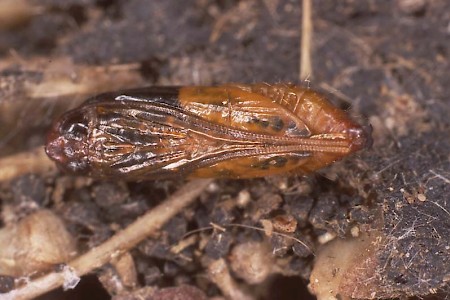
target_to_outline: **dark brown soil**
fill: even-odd
[[[314,256],[293,240],[273,236],[269,238],[262,232],[232,225],[237,224],[261,227],[261,219],[276,221],[292,215],[297,223],[296,231],[290,235],[318,249],[317,238],[327,232],[342,238],[348,236],[352,227],[381,230],[385,245],[378,250],[376,297],[424,296],[438,292],[441,298],[448,299],[450,271],[450,2],[443,0],[428,1],[314,0],[313,75],[308,85],[327,94],[362,123],[372,123],[374,142],[373,147],[308,177],[273,178],[249,180],[216,180],[215,188],[204,193],[199,201],[167,224],[159,237],[142,242],[132,253],[138,272],[140,285],[157,287],[151,299],[168,299],[180,291],[166,288],[182,284],[182,291],[200,299],[220,295],[221,291],[205,277],[204,260],[228,259],[232,248],[241,243],[268,240],[274,255],[273,263],[284,270],[258,285],[247,285],[253,296],[262,299],[313,299],[305,289]],[[299,82],[299,68],[301,9],[298,1],[168,0],[160,1],[138,0],[43,0],[30,2],[40,6],[40,12],[11,27],[0,29],[0,155],[5,156],[42,145],[51,120],[86,96],[82,91],[71,97],[29,99],[24,87],[45,81],[55,60],[70,57],[73,61],[64,72],[71,74],[73,66],[85,68],[115,64],[136,65],[139,80],[130,80],[128,87],[144,85],[211,85],[230,82]],[[183,182],[163,181],[134,183],[90,181],[80,183],[77,179],[57,174],[36,174],[21,176],[10,183],[0,185],[0,207],[11,205],[28,211],[37,206],[54,209],[78,240],[81,250],[86,250],[100,243],[172,193]],[[201,233],[198,241],[177,254],[170,251],[189,231],[210,226],[211,222],[226,228],[226,232],[207,230]],[[230,200],[239,198],[244,192],[250,194],[251,202],[241,207]],[[107,295],[99,283],[92,285],[82,285],[77,289],[93,289]],[[0,289],[12,287],[10,277],[0,277]],[[54,189],[58,186],[62,204],[55,205]],[[43,58],[46,67],[29,69]],[[106,277],[109,266],[105,266],[97,273]],[[109,89],[122,88],[124,83],[118,82]],[[134,299],[124,295],[115,299]],[[96,282],[95,275],[85,280]]]

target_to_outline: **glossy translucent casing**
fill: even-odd
[[[301,174],[312,172],[365,147],[370,143],[370,132],[352,121],[345,112],[331,105],[323,96],[309,89],[283,84],[257,84],[249,85],[232,84],[214,87],[153,87],[108,93],[91,98],[80,107],[65,114],[55,123],[48,137],[46,152],[63,169],[70,172],[101,178],[119,178],[127,180],[137,180],[171,178],[180,176],[203,177],[250,178],[290,172]]]

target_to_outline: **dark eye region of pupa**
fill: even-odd
[[[217,86],[150,87],[106,93],[93,97],[77,108],[65,114],[54,123],[47,137],[46,153],[65,172],[105,179],[138,180],[164,179],[184,177],[239,178],[254,178],[286,173],[306,174],[317,170],[371,145],[371,133],[369,129],[352,121],[346,112],[334,106],[322,95],[310,89],[284,84],[262,84],[232,84]]]

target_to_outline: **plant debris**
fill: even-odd
[[[187,206],[178,206],[165,224],[157,224],[137,245],[103,256],[97,265],[83,266],[81,274],[76,274],[84,255],[102,247],[149,213],[156,222],[165,210],[173,208],[168,200],[178,197],[185,184],[183,180],[139,182],[103,181],[67,176],[57,171],[42,150],[46,132],[55,118],[90,96],[104,91],[148,85],[212,85],[227,82],[296,82],[298,77],[301,12],[299,3],[286,0],[269,1],[189,0],[182,7],[177,0],[156,1],[20,0],[23,10],[18,12],[7,6],[0,7],[0,14],[19,14],[18,22],[0,23],[0,202],[2,231],[19,227],[37,212],[45,211],[55,217],[73,241],[79,257],[72,261],[73,247],[65,251],[66,259],[47,263],[30,274],[7,272],[0,266],[0,299],[27,290],[26,280],[44,285],[43,278],[55,280],[51,288],[60,286],[75,287],[73,294],[84,288],[85,272],[96,275],[104,289],[115,299],[177,299],[226,297],[234,299],[293,299],[285,294],[311,299],[315,297],[303,289],[306,283],[318,299],[329,299],[327,291],[334,286],[334,297],[364,299],[436,295],[448,296],[450,275],[450,161],[448,152],[450,124],[450,67],[448,35],[448,1],[314,1],[313,11],[312,64],[314,77],[304,84],[321,90],[353,115],[358,122],[372,124],[374,143],[372,150],[362,152],[308,177],[282,176],[251,180],[220,180],[206,182]],[[327,253],[339,258],[335,261],[323,260]],[[22,233],[14,238],[22,238],[30,233]]]

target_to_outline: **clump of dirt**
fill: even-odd
[[[181,293],[197,300],[220,295],[282,300],[276,295],[301,295],[312,298],[304,289],[314,266],[315,257],[332,240],[348,242],[376,231],[376,243],[362,245],[371,253],[358,260],[360,273],[349,273],[342,278],[353,278],[354,286],[342,285],[340,295],[358,298],[387,298],[425,295],[449,291],[450,253],[450,187],[449,130],[450,60],[447,28],[450,5],[447,1],[398,1],[392,2],[319,0],[314,2],[313,74],[309,82],[301,83],[322,91],[337,103],[346,103],[349,111],[359,122],[373,124],[374,147],[308,177],[287,176],[250,180],[216,180],[200,197],[196,204],[181,212],[162,228],[159,234],[144,241],[130,253],[131,258],[122,265],[118,262],[96,270],[103,287],[96,282],[95,289],[118,295],[117,300],[149,295],[157,299],[176,299]],[[298,82],[301,6],[289,0],[265,1],[204,0],[180,1],[111,0],[23,1],[19,22],[0,24],[0,155],[5,157],[43,145],[46,131],[55,117],[89,96],[103,91],[147,85],[165,85],[216,84],[230,82]],[[164,200],[182,185],[184,181],[122,182],[104,182],[43,172],[18,178],[0,185],[1,230],[42,209],[48,209],[64,223],[65,229],[75,240],[80,254],[98,245]],[[21,284],[13,275],[0,273],[0,292],[6,292]],[[137,276],[130,284],[113,280],[128,272]],[[371,287],[369,292],[361,288],[364,284]],[[2,10],[12,12],[6,5]]]

